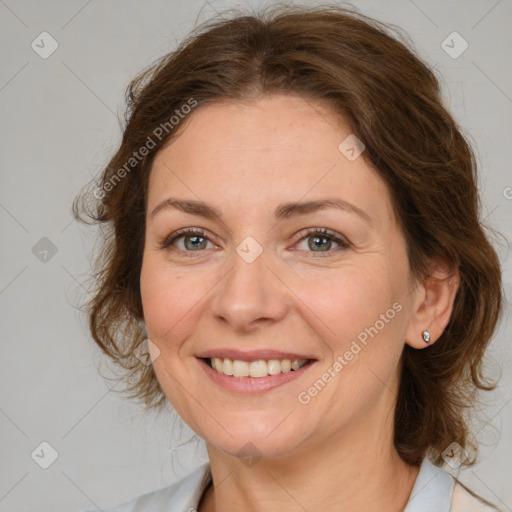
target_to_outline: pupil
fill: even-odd
[[[192,248],[197,248],[200,246],[200,242],[198,243],[203,237],[197,236],[190,236],[187,238],[191,241],[192,245]]]
[[[319,248],[321,247],[322,241],[326,241],[330,242],[330,239],[323,237],[316,236],[312,238],[314,239],[313,246],[310,246],[312,249],[314,245],[315,248]]]

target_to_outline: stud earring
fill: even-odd
[[[423,339],[427,344],[430,343],[430,334],[428,330],[424,330],[422,334]]]

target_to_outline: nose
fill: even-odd
[[[245,261],[235,250],[232,259],[232,267],[225,277],[216,288],[216,293],[212,301],[212,311],[215,317],[221,322],[227,324],[235,331],[248,333],[252,332],[264,324],[271,324],[282,320],[285,316],[290,303],[289,290],[279,272],[271,268],[269,259],[264,252],[252,262]]]

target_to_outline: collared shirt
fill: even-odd
[[[496,509],[490,507],[473,496],[448,473],[424,458],[404,512],[495,512]],[[144,494],[113,508],[103,510],[103,512],[196,512],[203,493],[212,478],[210,464],[206,462],[179,481],[169,486]],[[92,509],[83,512],[96,512]]]

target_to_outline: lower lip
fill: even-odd
[[[310,362],[298,369],[287,372],[283,372],[276,375],[271,375],[264,377],[235,377],[222,374],[212,369],[206,361],[202,359],[197,359],[208,377],[223,388],[233,392],[244,393],[260,393],[265,392],[297,379],[306,373],[314,365],[315,361]]]

